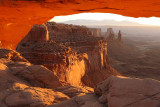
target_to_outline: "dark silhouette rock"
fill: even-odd
[[[118,39],[117,37],[118,41],[122,41],[122,35],[120,29],[118,33]]]

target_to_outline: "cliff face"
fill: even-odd
[[[59,78],[62,82],[66,82],[73,85],[83,85],[92,86],[92,87],[99,82],[102,81],[111,75],[118,75],[119,73],[109,66],[108,62],[107,53],[107,44],[106,40],[101,37],[96,37],[92,36],[90,31],[85,27],[61,24],[52,23],[48,24],[49,23],[45,24],[47,25],[49,32],[50,40],[48,41],[31,41],[25,38],[29,38],[32,36],[32,38],[36,37],[39,35],[34,35],[33,36],[30,31],[29,34],[18,44],[17,49],[22,55],[24,57],[34,64],[38,64],[43,65],[54,72]],[[43,25],[38,25],[41,26]]]
[[[92,35],[97,37],[101,37],[101,29],[99,28],[89,28],[89,29],[92,33]]]

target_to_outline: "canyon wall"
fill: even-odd
[[[93,87],[94,86],[99,82],[104,80],[111,75],[119,75],[119,73],[111,67],[109,66],[107,54],[107,43],[105,39],[101,37],[94,37],[89,30],[89,29],[84,26],[78,26],[62,24],[57,24],[53,22],[52,24],[51,22],[46,24],[48,31],[50,40],[46,41],[47,40],[41,41],[32,41],[29,39],[25,39],[28,38],[33,38],[37,37],[40,33],[37,29],[36,33],[31,30],[26,36],[18,45],[16,50],[21,53],[23,57],[24,57],[32,63],[35,64],[43,65],[54,72],[59,78],[62,82],[66,82],[73,85],[85,85]],[[32,28],[35,29],[34,27],[38,28],[40,28],[36,26],[41,26],[46,27],[43,25],[36,25]],[[39,38],[43,37],[41,36],[41,34]]]

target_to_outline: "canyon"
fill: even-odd
[[[0,105],[3,107],[46,107],[63,107],[61,106],[70,107],[117,107],[121,106],[136,107],[158,107],[160,104],[160,94],[159,90],[160,82],[149,78],[142,79],[127,77],[122,76],[124,72],[120,73],[111,67],[110,61],[113,61],[109,58],[113,58],[118,55],[124,54],[124,51],[126,55],[133,52],[132,50],[127,51],[121,47],[125,46],[122,34],[120,30],[117,35],[114,33],[112,28],[109,28],[105,35],[100,36],[94,35],[98,34],[99,30],[95,30],[92,32],[88,27],[74,25],[60,24],[53,22],[48,22],[42,25],[34,25],[30,31],[21,41],[17,46],[16,51],[3,48],[0,48],[0,83],[1,87],[0,88]],[[119,49],[115,48],[118,44],[121,50],[117,53]],[[98,31],[94,34],[93,32]]]
[[[1,107],[46,107],[44,106],[51,107],[63,107],[61,106],[70,107],[107,107],[105,106],[112,107],[126,106],[131,107],[158,107],[160,104],[159,98],[160,96],[159,88],[160,90],[160,82],[155,80],[149,79],[143,79],[145,80],[140,79],[123,77],[119,77],[111,76],[106,80],[96,85],[94,89],[89,87],[83,86],[70,86],[72,85],[56,87],[61,84],[60,83],[57,76],[51,71],[41,65],[34,65],[28,62],[28,61],[15,51],[6,49],[0,49],[1,58],[0,59],[0,103]]]
[[[57,75],[60,81],[69,83],[72,85],[78,85],[76,86],[86,85],[92,87],[93,87],[98,83],[104,80],[108,77],[112,75],[120,75],[120,73],[119,73],[111,67],[109,65],[107,54],[107,42],[104,38],[95,36],[90,30],[90,29],[84,26],[77,26],[73,25],[59,24],[53,22],[49,22],[45,24],[47,25],[35,25],[31,30],[17,46],[16,50],[21,53],[23,57],[33,64],[40,65],[42,65],[46,67]]]
[[[0,106],[3,107],[77,107],[160,107],[160,82],[156,80],[159,76],[153,79],[147,78],[143,75],[139,75],[137,71],[138,76],[131,73],[120,68],[120,74],[116,69],[120,66],[116,67],[117,59],[128,62],[124,57],[128,57],[128,54],[133,55],[134,47],[131,48],[123,44],[127,41],[124,41],[121,31],[118,34],[115,39],[114,33],[109,33],[109,36],[102,37],[100,33],[100,29],[90,29],[84,26],[67,25],[51,22],[45,23],[55,16],[72,14],[86,12],[104,12],[120,14],[122,15],[136,17],[150,17],[154,16],[159,17],[160,15],[158,10],[160,9],[159,1],[155,0],[143,0],[137,1],[129,0],[112,0],[108,1],[100,0],[77,0],[79,1],[71,0],[0,0],[0,45]],[[145,53],[152,58],[153,56],[150,52],[154,51],[159,48],[156,46]],[[139,63],[143,65],[145,61],[151,62],[147,56]],[[160,61],[154,56],[154,61],[156,58],[156,63]],[[155,56],[159,56],[159,53],[154,53]],[[156,67],[157,73],[152,75],[158,75],[158,70]],[[135,59],[136,61],[132,60],[133,63],[140,59]],[[108,32],[112,32],[111,28]],[[113,63],[109,61],[115,61]]]

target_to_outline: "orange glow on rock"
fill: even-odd
[[[34,24],[42,24],[48,21],[55,16],[73,14],[85,12],[96,12],[111,13],[120,14],[125,16],[138,17],[149,17],[153,16],[160,17],[160,1],[158,0],[141,0],[137,1],[133,0],[95,0],[91,1],[87,0],[77,0],[79,1],[73,0],[38,0],[40,1],[34,0],[30,1],[18,0],[11,0],[13,1],[7,0],[2,0],[0,3],[0,41],[2,41],[2,43],[3,47],[15,49],[15,48],[17,44],[29,31]]]

